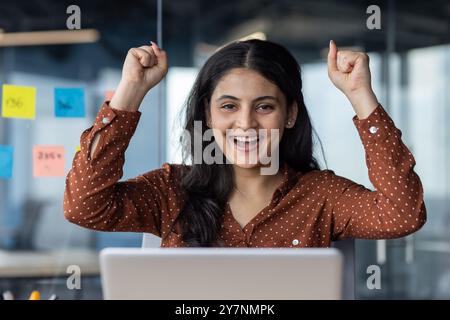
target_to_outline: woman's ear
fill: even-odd
[[[289,108],[286,121],[286,128],[290,129],[291,128],[294,126],[297,118],[298,112],[298,107],[297,102],[294,101],[290,108]]]

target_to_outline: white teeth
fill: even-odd
[[[234,139],[240,142],[254,142],[258,140],[258,137],[234,137]]]

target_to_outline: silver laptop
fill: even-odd
[[[101,251],[100,256],[101,277],[104,299],[209,300],[248,300],[265,299],[269,300],[290,299],[340,299],[342,295],[343,258],[340,252],[334,248],[293,249],[289,248],[108,248]]]

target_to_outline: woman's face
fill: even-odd
[[[272,156],[271,151],[278,152],[278,145],[285,128],[293,127],[297,114],[297,107],[295,103],[288,116],[285,96],[279,88],[256,71],[243,68],[236,68],[229,71],[218,83],[211,97],[210,105],[207,109],[207,116],[208,126],[213,129],[214,138],[229,162],[243,168],[251,168],[261,166],[261,156]],[[268,164],[265,159],[263,164]]]

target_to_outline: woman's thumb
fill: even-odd
[[[166,69],[167,67],[167,56],[165,51],[160,48],[159,47],[157,44],[151,41],[151,44],[154,52],[158,60],[158,65],[160,65],[162,69]]]
[[[327,59],[328,70],[329,74],[334,73],[332,72],[338,71],[337,64],[337,47],[334,41],[332,39],[329,44],[329,51]]]

